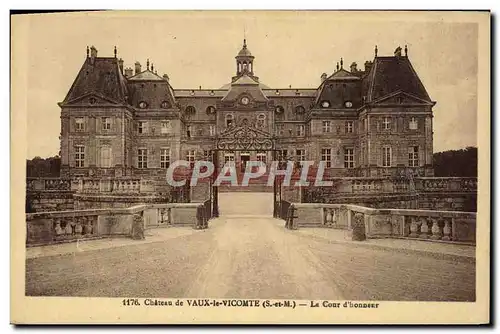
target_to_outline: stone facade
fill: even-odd
[[[355,62],[345,70],[342,58],[331,76],[323,73],[319,86],[311,89],[274,89],[263,84],[255,74],[254,59],[244,40],[243,47],[236,57],[236,72],[230,83],[218,89],[176,89],[171,86],[167,75],[159,76],[153,65],[148,62],[145,71],[137,61],[134,68],[124,68],[124,61],[117,57],[116,47],[114,57],[98,57],[94,47],[87,50],[87,57],[67,95],[61,104],[61,172],[63,177],[136,176],[162,176],[171,162],[180,159],[192,161],[204,158],[214,148],[217,137],[229,129],[245,123],[269,134],[280,154],[296,160],[325,160],[331,176],[382,176],[399,174],[410,169],[419,176],[432,176],[433,133],[432,128],[432,108],[435,103],[430,98],[412,66],[406,48],[404,54],[399,46],[392,56],[378,56],[376,49],[374,59],[365,63],[364,69],[358,69]],[[271,151],[253,151],[245,152],[219,151],[219,163],[230,160],[238,164],[250,160],[272,160]]]

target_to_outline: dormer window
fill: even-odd
[[[329,108],[330,106],[330,102],[326,100],[325,100],[321,102],[321,107],[324,108]]]
[[[148,104],[144,101],[140,101],[142,102],[139,102],[139,108],[143,109],[147,108]]]

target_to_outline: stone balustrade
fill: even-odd
[[[52,177],[37,178],[35,177],[28,177],[26,181],[27,183],[27,192],[45,191],[49,192],[50,190],[55,192],[60,191],[71,191],[71,181],[68,179]]]
[[[132,178],[80,178],[75,181],[78,183],[77,193],[86,194],[93,194],[97,193],[108,194],[128,194],[151,193],[155,191],[155,184],[153,180],[134,177]]]
[[[477,178],[473,177],[422,177],[416,179],[417,183],[417,190],[425,192],[477,192]]]
[[[291,206],[295,215],[293,226],[298,227],[318,226],[325,227],[352,230],[354,219],[361,219],[364,223],[366,238],[409,238],[425,240],[433,240],[474,244],[476,240],[476,213],[472,212],[446,211],[399,209],[375,209],[354,205],[307,203],[293,203]]]
[[[26,244],[30,246],[51,244],[61,242],[73,241],[97,238],[123,236],[138,239],[144,238],[144,230],[148,228],[175,226],[190,226],[197,227],[202,226],[206,227],[209,217],[205,217],[204,203],[170,203],[168,204],[143,204],[125,208],[78,210],[45,212],[26,214],[26,223],[27,233]]]

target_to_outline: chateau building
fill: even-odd
[[[158,176],[163,175],[171,162],[180,159],[193,162],[211,155],[211,150],[217,149],[219,164],[230,161],[240,165],[250,160],[271,161],[275,151],[279,157],[299,161],[304,160],[325,161],[330,174],[341,176],[374,176],[397,175],[410,169],[417,175],[433,176],[432,162],[433,144],[432,108],[434,104],[410,62],[407,49],[397,48],[392,56],[378,56],[376,47],[374,60],[365,62],[363,70],[353,63],[346,69],[342,58],[331,75],[323,73],[317,88],[306,89],[286,88],[269,88],[258,79],[254,58],[244,40],[242,48],[235,58],[235,73],[229,84],[217,89],[176,89],[170,85],[168,74],[159,75],[148,59],[145,70],[138,61],[133,69],[124,65],[115,48],[113,57],[99,57],[96,47],[87,48],[87,56],[67,95],[59,105],[61,109],[61,176],[123,176],[127,175]],[[265,137],[272,145],[259,147],[248,145],[248,150],[234,149],[234,143],[241,139],[243,129],[247,139]]]

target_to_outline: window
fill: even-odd
[[[231,127],[233,124],[234,116],[231,114],[227,114],[225,117],[226,128],[227,127]]]
[[[107,117],[102,117],[102,129],[105,130],[111,130],[111,118]]]
[[[354,149],[352,148],[345,148],[344,151],[344,168],[354,168]]]
[[[168,148],[163,148],[161,149],[160,150],[160,168],[167,169],[170,165],[170,149]]]
[[[285,149],[283,150],[278,150],[277,152],[277,156],[278,160],[286,160],[288,155],[288,151]]]
[[[305,130],[305,128],[303,124],[300,124],[296,126],[296,134],[299,138],[300,137],[304,136]]]
[[[365,131],[369,131],[368,130],[367,118],[364,118],[363,121],[363,127]]]
[[[417,130],[418,128],[418,123],[415,117],[412,117],[409,123],[409,129],[412,130]]]
[[[281,136],[283,136],[284,130],[284,124],[276,124],[276,135]]]
[[[391,118],[389,117],[384,117],[383,120],[382,125],[383,123],[383,129],[385,130],[389,130],[391,127]]]
[[[215,125],[209,125],[209,132],[210,136],[215,136],[216,134],[216,129]]]
[[[192,129],[191,125],[188,125],[186,128],[186,134],[188,138],[190,138],[192,134]]]
[[[84,167],[85,161],[85,147],[80,145],[75,147],[75,163],[76,167]]]
[[[140,134],[144,134],[148,132],[148,123],[143,121],[139,121],[141,122],[138,122],[138,133]]]
[[[77,117],[75,120],[75,130],[78,131],[84,131],[84,118],[82,117]]]
[[[332,150],[328,148],[326,149],[322,149],[321,152],[321,160],[326,162],[326,167],[328,168],[332,167],[331,166]]]
[[[345,124],[345,133],[353,133],[354,126],[354,122],[352,121],[346,121]]]
[[[196,151],[194,150],[188,150],[187,152],[186,159],[190,164],[191,168],[195,168],[194,167],[196,156]]]
[[[419,147],[417,146],[412,146],[414,147],[409,147],[408,152],[408,165],[411,167],[418,167],[419,165]]]
[[[232,162],[234,163],[235,159],[235,157],[234,153],[226,153],[224,156],[224,164],[226,164]]]
[[[364,166],[365,162],[365,159],[366,149],[364,144],[361,145],[361,149],[360,162],[361,166]]]
[[[143,149],[138,149],[138,168],[145,169],[143,168],[148,168],[147,162],[148,163],[147,149],[141,148]]]
[[[306,157],[305,156],[305,150],[303,149],[296,149],[296,153],[297,161],[305,161]]]
[[[171,131],[171,122],[169,121],[162,121],[161,124],[161,134],[169,134]]]
[[[265,123],[266,115],[264,114],[259,114],[257,118],[257,127],[259,128],[263,128],[265,127]]]
[[[111,148],[108,146],[104,146],[100,148],[101,167],[104,168],[110,168],[111,166]]]
[[[261,162],[265,164],[267,161],[267,159],[266,152],[261,151],[257,151],[257,154],[256,155],[257,161]]]
[[[382,147],[382,166],[385,167],[391,167],[391,163],[392,157],[391,147],[387,146],[383,146],[385,147]]]
[[[322,124],[323,133],[330,133],[331,131],[331,122],[329,121],[323,121]]]

